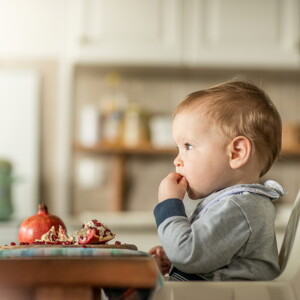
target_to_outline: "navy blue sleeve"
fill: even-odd
[[[157,204],[154,210],[154,214],[156,221],[157,227],[166,219],[173,216],[182,216],[187,217],[185,212],[185,208],[182,200],[174,198],[171,198]]]

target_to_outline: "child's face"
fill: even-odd
[[[191,199],[198,199],[206,196],[216,191],[231,185],[231,170],[229,162],[229,155],[227,145],[221,137],[219,131],[208,125],[197,113],[191,111],[185,112],[185,111],[177,114],[174,119],[173,124],[173,137],[178,147],[179,151],[178,155],[174,161],[177,172],[186,177],[188,184],[187,192]]]

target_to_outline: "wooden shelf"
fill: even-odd
[[[75,151],[95,153],[96,154],[122,154],[129,155],[133,154],[138,155],[176,155],[178,151],[175,146],[173,147],[155,147],[150,144],[146,144],[135,147],[127,147],[123,145],[101,144],[100,143],[94,146],[90,147],[84,146],[77,142],[75,142],[74,147]],[[281,156],[288,157],[300,157],[300,145],[283,145],[281,153]]]
[[[113,198],[110,202],[111,204],[110,211],[123,211],[125,206],[125,199],[124,197],[126,188],[126,184],[125,180],[126,176],[125,172],[127,159],[127,156],[132,155],[170,155],[175,157],[177,153],[177,149],[175,147],[161,148],[155,147],[149,144],[145,144],[134,147],[127,147],[123,145],[116,145],[100,143],[94,146],[90,147],[85,146],[75,141],[74,148],[75,152],[83,152],[95,154],[104,154],[111,155],[110,182],[113,193]]]
[[[93,153],[106,154],[104,153],[111,154],[121,154],[128,155],[132,154],[139,155],[176,155],[177,151],[176,147],[155,147],[150,144],[145,144],[134,147],[127,147],[123,145],[104,144],[102,143],[97,144],[94,146],[90,147],[84,146],[79,143],[75,142],[75,143],[74,147],[76,151],[80,151]]]
[[[300,157],[300,123],[292,122],[284,122],[282,128],[282,149],[281,156],[286,157],[291,157],[295,158],[296,157]]]
[[[300,158],[300,144],[297,148],[297,146],[290,147],[284,146],[282,149],[281,154],[280,152],[280,157],[289,158]]]

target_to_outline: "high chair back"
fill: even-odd
[[[284,237],[280,251],[279,256],[279,263],[281,271],[280,279],[285,279],[282,277],[289,277],[289,274],[296,272],[295,268],[300,269],[300,263],[299,266],[296,262],[300,261],[300,224],[299,220],[300,216],[300,189],[294,203],[288,223],[285,232]]]

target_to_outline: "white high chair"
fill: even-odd
[[[281,274],[275,279],[271,281],[234,281],[212,282],[197,281],[189,282],[174,282],[166,281],[163,288],[153,296],[152,300],[230,300],[296,300],[300,299],[300,224],[299,220],[300,212],[300,189],[294,203],[285,233],[279,256],[281,270]]]

